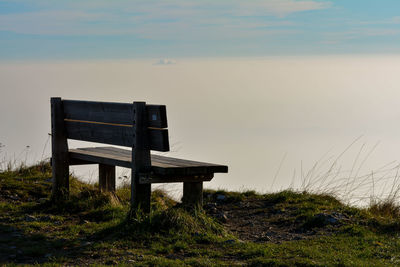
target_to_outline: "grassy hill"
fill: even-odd
[[[347,206],[331,196],[288,191],[272,194],[260,195],[251,191],[245,192],[204,191],[205,202],[203,210],[187,211],[161,191],[152,192],[152,211],[150,215],[138,213],[128,217],[130,192],[128,188],[120,188],[115,195],[99,193],[94,185],[85,184],[71,176],[71,198],[61,205],[55,206],[48,202],[51,189],[51,170],[49,164],[43,163],[38,165],[0,172],[0,265],[28,264],[59,265],[95,265],[184,266],[240,265],[261,266],[400,266],[400,220],[398,207],[390,202],[376,204],[365,210]]]

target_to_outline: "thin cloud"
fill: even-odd
[[[159,60],[152,65],[173,65],[177,63],[175,60],[169,59],[161,59]]]
[[[379,20],[369,21],[362,21],[358,23],[361,25],[395,25],[400,24],[400,16],[396,16],[388,19]]]
[[[400,36],[400,30],[396,29],[391,29],[371,28],[364,28],[360,29],[354,29],[350,31],[343,32],[327,33],[324,38],[321,42],[323,44],[332,44],[330,45],[342,43],[352,40],[360,39],[370,37],[379,37],[396,36]]]
[[[306,1],[284,0],[275,0],[263,1],[259,0],[251,2],[249,1],[245,2],[241,2],[240,6],[241,8],[238,12],[238,14],[243,15],[253,15],[257,14],[272,15],[279,17],[284,17],[294,13],[318,10],[330,8],[333,5],[329,2]]]
[[[329,8],[332,4],[326,1],[260,0],[249,1],[235,0],[217,2],[208,0],[202,1],[189,1],[183,2],[175,0],[165,1],[135,1],[134,3],[127,1],[70,1],[66,2],[61,1],[56,4],[47,0],[38,0],[31,3],[46,11],[41,11],[7,14],[0,15],[0,30],[26,34],[57,35],[124,35],[129,34],[140,38],[159,39],[157,38],[179,39],[183,36],[191,36],[195,38],[195,33],[204,38],[208,38],[207,31],[224,39],[223,31],[228,27],[232,32],[233,28],[237,29],[237,37],[243,35],[245,31],[260,30],[259,24],[264,24],[264,28],[268,28],[265,33],[273,32],[274,28],[283,27],[289,27],[294,24],[289,21],[282,21],[282,18],[294,13]],[[269,22],[265,22],[265,16],[270,17]]]
[[[0,30],[6,31],[10,31],[23,34],[58,35],[79,35],[100,32],[101,29],[97,26],[90,26],[93,22],[110,20],[111,16],[104,13],[90,13],[83,11],[73,11],[56,10],[54,11],[49,11],[29,12],[14,14],[4,14],[0,15]],[[107,32],[107,29],[102,29],[102,31]]]

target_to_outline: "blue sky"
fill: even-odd
[[[366,54],[400,54],[400,1],[396,0],[318,0],[212,0],[192,1],[166,0],[162,1],[148,0],[143,1],[107,0],[52,1],[48,0],[8,1],[0,0],[0,60],[49,59],[118,59],[141,58],[216,57],[244,57],[280,55]]]

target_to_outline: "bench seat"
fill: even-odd
[[[228,173],[228,167],[224,165],[220,165],[194,161],[187,160],[151,154],[151,171],[150,176],[145,177],[141,177],[140,182],[144,184],[151,183],[185,182],[206,181],[210,181],[213,177],[214,173]],[[90,147],[86,148],[69,149],[70,165],[87,164],[101,164],[113,166],[118,166],[127,168],[131,168],[132,164],[131,160],[132,156],[132,152],[129,150],[113,147]]]

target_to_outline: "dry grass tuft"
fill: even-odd
[[[371,203],[368,209],[368,211],[375,215],[377,215],[383,217],[395,219],[399,219],[400,217],[400,207],[395,201],[393,198],[389,198],[391,199],[381,200],[375,200],[371,201]]]

